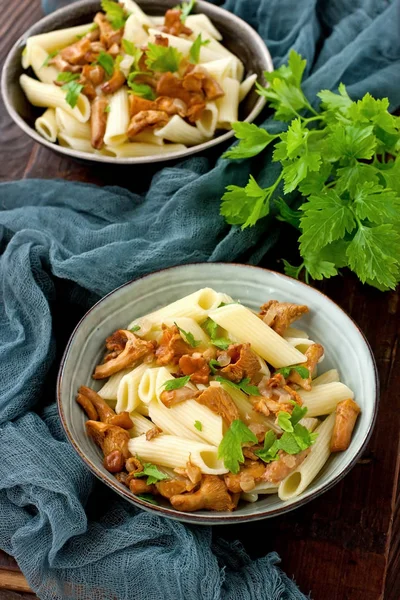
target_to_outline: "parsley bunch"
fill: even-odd
[[[58,74],[56,81],[64,83],[62,84],[61,89],[66,92],[65,101],[73,108],[75,107],[78,101],[79,95],[82,90],[84,86],[76,81],[80,79],[80,74],[74,74],[70,72],[62,72]]]
[[[305,278],[322,279],[337,275],[340,268],[349,267],[361,280],[382,290],[394,289],[400,278],[400,118],[388,113],[389,102],[386,98],[378,100],[367,94],[356,103],[350,97],[341,83],[337,94],[324,89],[318,95],[321,101],[319,112],[314,109],[300,88],[306,61],[292,49],[288,63],[271,73],[266,72],[265,77],[269,84],[267,88],[257,84],[258,93],[267,98],[275,112],[274,119],[290,123],[287,130],[274,135],[254,124],[244,123],[232,123],[239,144],[224,154],[227,159],[243,159],[257,155],[269,145],[274,144],[272,161],[280,163],[282,168],[275,182],[269,188],[261,188],[252,175],[245,187],[229,185],[222,199],[221,212],[229,224],[251,226],[274,210],[279,220],[288,222],[299,231],[299,247],[302,263],[295,267],[284,261],[286,274],[296,277],[305,270]],[[278,194],[283,187],[283,195],[298,191],[307,201],[297,210],[291,209]]]

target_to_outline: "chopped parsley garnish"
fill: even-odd
[[[130,41],[126,39],[122,39],[122,47],[125,53],[131,56],[136,56],[137,50],[138,50],[134,44]]]
[[[167,381],[163,384],[165,388],[166,391],[170,391],[184,387],[190,380],[190,375],[189,375],[178,378],[175,378]]]
[[[215,359],[211,359],[209,362],[209,366],[211,371],[214,375],[218,372],[217,369],[221,368],[221,364],[216,360]]]
[[[289,454],[297,454],[314,444],[318,434],[312,433],[305,427],[298,422],[304,417],[307,412],[307,408],[295,405],[292,414],[282,411],[278,413],[278,423],[284,433],[279,439],[274,432],[270,431],[266,434],[264,442],[264,448],[254,453],[265,462],[270,462],[279,458],[278,453],[280,449]]]
[[[120,29],[124,26],[128,16],[124,8],[119,4],[111,0],[101,0],[101,8],[105,13],[107,19],[111,25],[115,29]]]
[[[224,378],[220,376],[216,376],[216,381],[227,384],[232,387],[249,395],[259,396],[260,394],[258,387],[254,385],[250,385],[250,378],[245,378],[240,381],[236,383]]]
[[[76,81],[80,78],[80,74],[75,74],[68,72],[62,72],[58,74],[56,81],[65,83],[61,87],[61,89],[67,92],[65,98],[67,103],[73,108],[76,106],[78,99],[80,93],[84,86]]]
[[[137,499],[138,498],[142,500],[158,506],[159,504],[155,498],[150,494],[143,494],[141,495],[137,495]]]
[[[232,343],[228,338],[222,337],[217,336],[218,327],[217,323],[210,318],[207,319],[202,326],[208,334],[211,339],[211,343],[215,346],[223,350],[227,350]]]
[[[195,339],[192,333],[191,332],[187,332],[177,325],[176,321],[174,324],[178,329],[181,334],[182,334],[189,345],[194,348],[198,347],[201,343],[201,341]]]
[[[291,371],[295,371],[299,374],[301,378],[305,379],[309,377],[310,374],[308,369],[302,365],[293,365],[289,366],[280,368],[275,371],[275,374],[280,373],[286,379],[288,378],[291,372]]]
[[[146,483],[149,485],[168,478],[168,476],[157,468],[157,466],[151,463],[143,463],[143,471],[135,473],[134,476],[135,478],[139,478],[147,476],[148,478]]]
[[[174,72],[178,71],[180,63],[183,57],[183,55],[175,48],[171,46],[166,47],[150,43],[148,45],[146,63],[147,67],[152,70],[158,72]]]
[[[175,8],[179,9],[181,12],[180,20],[184,23],[196,4],[196,0],[190,0],[187,2],[182,2],[179,6],[178,4]]]
[[[197,420],[196,420],[194,424],[194,426],[198,431],[202,431],[203,427],[201,422]]]
[[[47,58],[44,61],[41,67],[41,68],[45,67],[49,65],[49,61],[56,56],[59,52],[60,51],[56,50],[48,54]]]
[[[109,113],[110,111],[110,105],[107,105],[104,110],[105,113]],[[141,328],[139,326],[137,330],[136,328],[134,331],[131,329],[130,331],[134,332],[135,331],[136,331]]]
[[[202,33],[200,33],[195,40],[192,45],[189,52],[190,62],[194,64],[196,64],[199,62],[200,56],[201,47],[206,45],[210,43],[210,40],[206,40],[202,41],[201,34]]]
[[[253,432],[240,420],[234,420],[225,434],[218,448],[218,458],[223,459],[224,464],[232,473],[237,474],[240,468],[239,463],[244,463],[244,458],[241,444],[249,442],[257,443],[257,438]]]
[[[153,100],[156,98],[156,94],[151,86],[150,86],[146,84],[138,83],[133,83],[133,82],[129,84],[130,89],[131,89],[133,94],[139,97],[145,98],[145,99],[149,100]]]
[[[102,67],[108,76],[110,77],[113,75],[114,69],[114,60],[111,55],[103,51],[99,53],[99,55],[96,62],[98,64]]]
[[[133,333],[135,333],[135,332],[140,330],[140,326],[138,325],[134,325],[129,331]],[[108,108],[109,110],[109,105],[108,105],[105,110],[105,112],[109,112],[110,111],[106,109]]]

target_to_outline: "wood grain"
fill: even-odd
[[[349,475],[327,493],[303,507],[282,517],[244,526],[214,527],[214,533],[229,539],[240,539],[250,554],[255,558],[275,549],[282,557],[282,569],[316,600],[400,600],[400,505],[398,484],[400,425],[398,390],[400,386],[400,362],[398,348],[400,321],[399,295],[395,292],[385,294],[361,285],[350,273],[341,277],[319,284],[318,288],[339,304],[357,323],[365,334],[375,355],[381,382],[381,396],[378,420],[372,437],[362,458]],[[35,144],[13,124],[1,104],[0,111],[0,181],[31,177],[60,178],[104,185],[117,183],[138,192],[158,166],[151,166],[136,171],[141,177],[133,177],[132,170],[107,167],[89,167],[84,164],[71,161]],[[21,0],[17,3],[2,1],[3,7],[0,28],[0,59],[4,60],[5,54],[19,35],[41,16],[39,0]],[[29,588],[13,559],[0,551],[0,600],[14,600],[33,597],[25,593]],[[279,260],[282,251],[278,245],[273,255],[269,256],[265,266],[282,270]]]

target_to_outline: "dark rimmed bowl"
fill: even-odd
[[[228,131],[206,142],[179,152],[169,154],[141,157],[119,158],[87,153],[60,146],[46,140],[34,130],[34,121],[44,111],[31,105],[26,98],[19,84],[19,76],[25,72],[21,64],[21,55],[28,37],[42,33],[90,22],[100,7],[99,0],[83,0],[60,9],[39,21],[24,33],[11,49],[6,59],[2,73],[1,92],[8,112],[17,125],[35,141],[58,153],[77,159],[110,164],[135,164],[161,162],[180,159],[204,151],[233,137],[233,131]],[[241,59],[245,67],[245,76],[257,73],[259,82],[264,83],[263,71],[273,71],[273,65],[269,52],[260,36],[243,20],[231,13],[210,3],[198,0],[193,13],[205,13],[220,31],[223,36],[223,44]],[[266,100],[257,94],[253,89],[241,104],[239,116],[241,121],[253,122],[265,105]],[[176,0],[138,0],[138,3],[144,11],[150,15],[162,15],[170,7],[176,5]]]
[[[258,267],[221,263],[199,263],[165,269],[126,284],[104,297],[83,317],[70,338],[62,360],[58,376],[57,393],[59,412],[67,436],[80,457],[97,477],[134,505],[158,514],[186,522],[200,524],[230,524],[262,519],[282,514],[303,505],[332,487],[353,467],[368,441],[375,422],[378,406],[378,381],[375,362],[368,343],[355,323],[329,298],[307,285],[283,275]],[[270,298],[309,305],[310,313],[299,321],[299,326],[307,331],[312,339],[322,343],[325,349],[324,371],[337,366],[343,382],[353,389],[356,399],[362,409],[349,450],[332,456],[312,484],[297,498],[284,502],[275,495],[269,495],[254,503],[242,503],[234,513],[214,513],[210,512],[182,513],[166,505],[154,506],[135,497],[103,467],[101,452],[85,433],[85,415],[75,399],[78,386],[83,385],[99,388],[100,384],[91,379],[92,370],[102,357],[105,338],[118,328],[125,327],[134,319],[203,287],[211,287],[228,294],[255,309]]]

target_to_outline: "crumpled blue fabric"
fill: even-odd
[[[229,261],[258,263],[278,237],[277,224],[268,218],[249,231],[227,226],[218,213],[220,198],[226,184],[245,185],[250,170],[264,187],[275,180],[277,165],[271,164],[269,151],[254,160],[235,163],[201,156],[159,170],[145,193],[133,194],[119,187],[100,187],[61,181],[25,181],[0,185],[0,547],[14,556],[37,595],[44,600],[64,599],[97,600],[157,599],[186,600],[302,600],[306,598],[279,568],[276,553],[251,561],[240,543],[228,544],[214,534],[210,528],[189,526],[137,510],[94,479],[63,436],[54,401],[57,365],[68,336],[78,319],[98,298],[128,280],[163,267],[198,261]],[[377,97],[388,96],[393,109],[400,104],[400,72],[399,3],[376,0],[228,0],[217,3],[247,20],[264,37],[277,67],[285,61],[292,46],[308,60],[304,90],[313,103],[322,88],[335,89],[341,80],[355,99],[368,91]],[[67,2],[60,0],[43,0],[47,12]],[[132,182],[141,177],[141,169],[132,169]],[[269,129],[280,127],[270,119],[265,122]],[[268,522],[260,526],[268,536]]]

